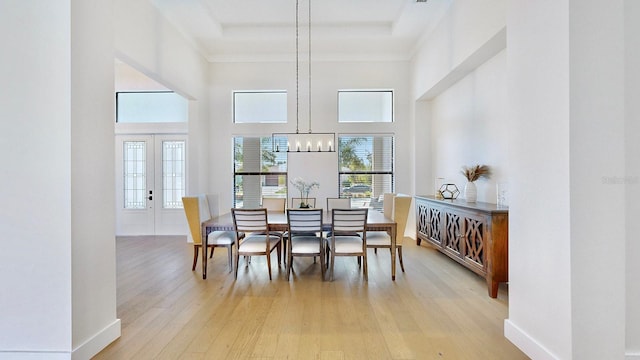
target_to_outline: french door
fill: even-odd
[[[184,235],[186,231],[182,202],[182,198],[186,192],[186,135],[116,135],[116,235]]]

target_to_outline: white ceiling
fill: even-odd
[[[311,4],[311,46],[313,59],[355,59],[406,60],[410,58],[417,46],[443,15],[453,0],[429,0],[423,3],[412,0],[313,0]],[[276,60],[291,59],[295,52],[295,36],[296,0],[148,0],[210,61]],[[300,52],[307,52],[309,39],[307,30],[309,0],[299,0],[299,39]]]

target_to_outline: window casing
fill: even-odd
[[[363,135],[338,135],[338,142],[339,174],[340,197],[351,198],[352,207],[363,207],[382,208],[382,194],[394,191],[394,161],[395,151],[394,136],[387,134]]]
[[[233,139],[234,147],[234,207],[243,208],[256,208],[260,206],[263,197],[276,197],[287,198],[287,154],[282,152],[273,152],[272,137],[248,137],[238,136]]]

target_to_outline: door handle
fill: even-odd
[[[153,200],[152,196],[148,196],[148,200]]]

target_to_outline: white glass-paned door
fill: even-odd
[[[186,157],[186,135],[117,135],[116,140],[116,195],[116,235],[179,235],[185,233],[182,198],[186,193],[186,176],[187,172]]]

